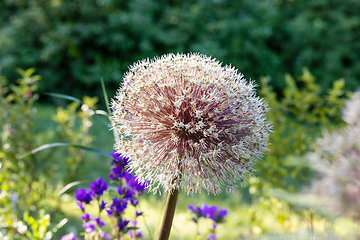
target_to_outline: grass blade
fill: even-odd
[[[108,98],[104,82],[103,78],[100,79],[103,93],[106,106],[107,110],[107,111],[110,117],[110,111]]]
[[[104,124],[107,127],[111,126],[110,125],[109,121],[109,117],[107,113],[105,111],[101,110],[95,110],[93,116],[100,120],[100,122]],[[105,116],[108,121],[104,120],[105,119],[101,116]]]
[[[50,96],[64,99],[73,101],[81,103],[83,102],[81,100],[71,96],[63,94],[53,93],[45,93],[45,94]]]
[[[63,187],[58,193],[57,195],[60,196],[68,190],[73,187],[82,183],[84,182],[82,181],[74,181],[76,182],[72,182]]]

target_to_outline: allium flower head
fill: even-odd
[[[234,67],[224,66],[213,58],[198,54],[170,54],[151,60],[145,60],[135,63],[125,75],[123,84],[112,103],[113,128],[116,139],[115,148],[117,152],[127,153],[130,159],[129,167],[142,182],[149,181],[148,188],[156,192],[161,187],[168,191],[182,188],[189,193],[200,192],[202,185],[208,192],[216,194],[221,191],[220,186],[225,185],[228,190],[234,189],[237,180],[246,181],[248,175],[253,173],[252,166],[256,158],[260,157],[267,148],[268,133],[271,129],[270,125],[265,119],[266,104],[255,93],[254,83],[246,81],[241,74]]]

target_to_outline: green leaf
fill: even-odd
[[[139,227],[128,227],[127,230],[135,230],[139,229]]]
[[[30,68],[26,70],[25,69],[24,76],[29,77],[35,72],[35,68]]]
[[[45,94],[50,96],[64,99],[73,101],[81,103],[83,102],[81,100],[71,96],[63,94],[53,93],[45,93]]]

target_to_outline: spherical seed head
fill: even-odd
[[[218,194],[221,190],[221,185],[225,185],[228,191],[237,186],[237,181],[245,182],[253,172],[252,166],[255,159],[260,157],[267,148],[268,134],[271,130],[271,126],[265,119],[266,104],[256,95],[253,82],[247,82],[237,70],[229,66],[223,66],[216,60],[204,55],[192,54],[170,54],[151,60],[145,60],[135,63],[125,75],[123,84],[112,102],[112,112],[113,128],[116,140],[115,148],[118,152],[127,153],[130,158],[129,167],[138,177],[142,182],[148,181],[148,188],[155,192],[161,187],[170,192],[175,189],[183,189],[190,193],[200,192],[202,185],[209,193]]]

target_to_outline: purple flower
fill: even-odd
[[[128,224],[129,222],[128,220],[124,220],[121,216],[118,220],[118,224],[117,222],[120,231],[123,231]]]
[[[83,225],[84,229],[85,227],[85,232],[89,234],[95,231],[95,225],[93,223],[89,222],[85,223]]]
[[[201,209],[202,207],[202,211],[206,219],[207,218],[213,219],[215,217],[215,213],[217,212],[218,207],[215,205],[210,207],[208,206],[204,203],[203,202]]]
[[[76,237],[74,233],[70,233],[61,237],[61,240],[76,240]]]
[[[188,206],[188,208],[193,214],[195,212],[195,208],[193,204],[192,204]]]
[[[104,209],[105,209],[107,203],[103,200],[102,199],[100,206],[100,212]]]
[[[111,238],[110,235],[104,232],[101,232],[100,235],[101,238],[108,240]]]
[[[223,217],[227,216],[228,211],[226,210],[228,209],[221,209],[220,211],[219,209],[218,216],[221,218],[225,218]]]
[[[127,233],[130,235],[131,239],[135,237],[135,238],[144,238],[144,237],[141,231],[140,230],[134,231],[135,230],[131,230]],[[135,233],[135,236],[134,235]]]
[[[139,229],[136,233],[136,238],[144,238],[144,237],[141,231]]]
[[[102,196],[104,191],[108,189],[107,185],[108,184],[99,177],[97,180],[91,183],[90,183],[89,187],[93,190],[92,191],[93,196]]]
[[[226,216],[228,212],[226,209],[221,209],[215,213],[211,218],[212,219],[217,223],[220,223],[224,221],[224,219]]]
[[[199,207],[196,207],[192,204],[188,206],[188,209],[197,216],[193,217],[192,216],[192,220],[196,223],[197,223],[199,218],[203,216],[204,216],[203,209]]]
[[[131,230],[127,233],[132,237],[130,238],[143,238],[143,235],[140,230]],[[132,227],[136,228],[137,227],[137,223],[139,222],[136,221],[132,221]]]
[[[209,234],[208,238],[206,239],[209,240],[216,240],[217,239],[217,235],[215,234]]]
[[[135,215],[136,213],[136,217],[143,215],[143,212],[138,212],[136,209]]]
[[[82,221],[89,221],[91,219],[91,215],[89,213],[85,213],[81,218],[84,220]]]
[[[84,206],[82,202],[78,202],[77,204],[81,210],[83,213],[84,211]]]
[[[127,165],[129,161],[129,157],[127,157],[114,151],[109,155],[113,157],[112,165],[121,166],[123,167]]]
[[[217,226],[217,224],[215,223],[213,223],[212,228],[212,230],[214,233]]]
[[[127,199],[131,199],[135,194],[135,193],[132,189],[126,188],[122,186],[118,186],[118,194],[123,196],[123,198]]]
[[[121,199],[115,198],[114,197],[113,202],[109,208],[109,209],[105,210],[107,211],[109,216],[112,215],[118,215],[120,214],[126,209],[127,205],[127,200],[125,199]]]
[[[204,215],[203,213],[203,209],[199,207],[194,207],[194,205],[189,205],[188,208],[193,214],[194,212],[197,218],[204,216],[202,215]]]
[[[105,227],[105,221],[98,218],[94,218],[93,220],[101,229],[104,225]]]
[[[188,208],[190,211],[196,215],[196,217],[192,217],[192,220],[196,223],[197,223],[199,218],[202,217],[212,219],[217,223],[219,223],[223,222],[228,212],[226,209],[220,209],[220,211],[216,205],[214,205],[210,207],[205,203],[203,203],[201,207],[196,207],[193,205],[189,205]]]
[[[134,206],[137,206],[139,202],[138,200],[134,199],[130,199],[130,203]]]
[[[109,174],[109,179],[113,180],[117,180],[122,177],[123,173],[123,167],[121,166],[114,166],[111,171],[110,176]]]
[[[137,225],[138,221],[134,220],[136,221],[132,221],[132,227],[137,227]]]
[[[145,189],[147,185],[146,183],[140,183],[136,177],[132,174],[128,172],[124,172],[123,174],[123,178],[124,178],[128,187],[132,188],[140,195],[142,195],[145,191]]]
[[[196,207],[195,212],[197,217],[200,217],[204,215],[203,212],[202,208],[198,207]]]
[[[134,233],[135,235],[135,231],[133,230],[129,230],[128,233],[130,237],[130,239],[134,239],[135,238]]]
[[[92,200],[91,191],[86,189],[77,189],[79,190],[75,191],[75,196],[76,200],[80,202],[84,202],[85,204],[89,204],[91,201]]]

